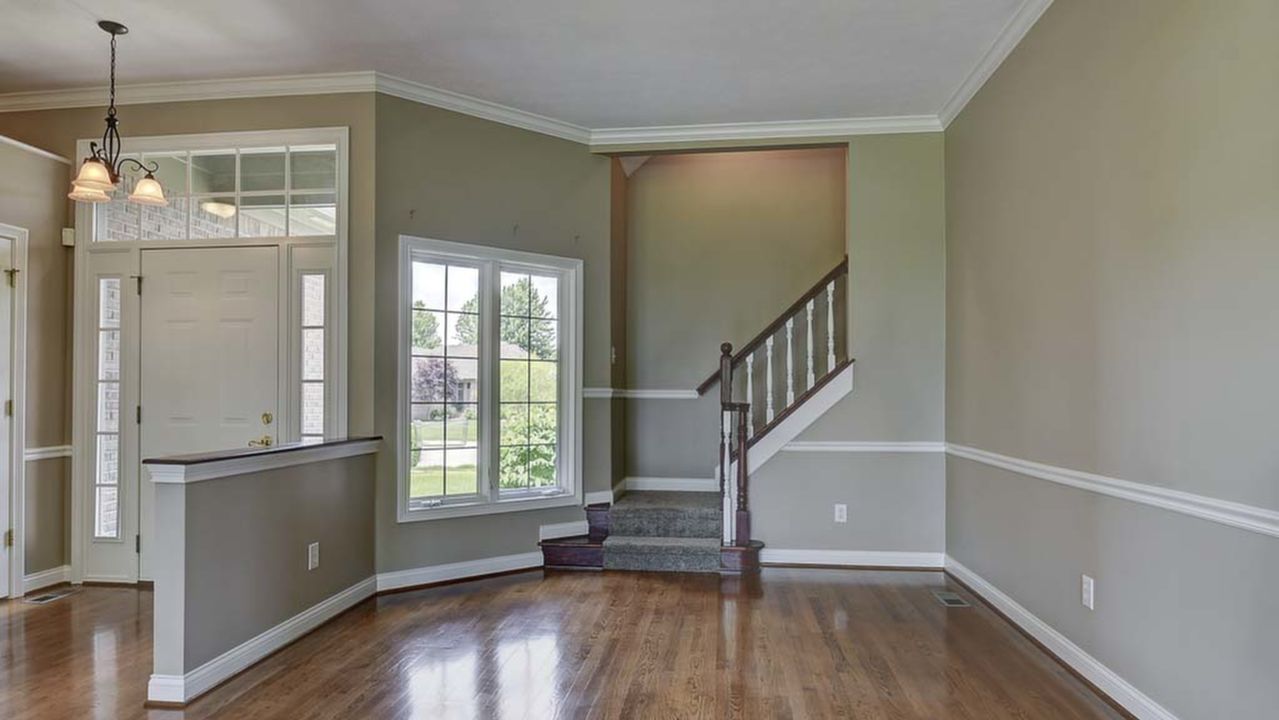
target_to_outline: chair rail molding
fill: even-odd
[[[782,450],[788,452],[878,453],[944,453],[946,449],[945,442],[925,441],[792,441],[783,446]]]
[[[1008,456],[958,444],[947,444],[946,451],[948,455],[1007,470],[1015,473],[1162,509],[1273,537],[1279,537],[1279,511],[1121,479],[1059,467]]]

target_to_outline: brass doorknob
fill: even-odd
[[[251,447],[271,447],[273,444],[273,440],[272,436],[268,434],[269,435],[264,435],[258,439],[249,441],[248,445]]]

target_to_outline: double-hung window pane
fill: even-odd
[[[478,496],[481,490],[479,477],[481,404],[485,395],[480,367],[480,323],[479,268],[462,265],[414,261],[412,268],[412,293],[409,334],[410,372],[409,492],[410,504],[427,507],[454,499]]]

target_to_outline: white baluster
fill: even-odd
[[[811,389],[815,383],[814,362],[813,325],[814,304],[814,300],[810,298],[806,308],[807,314],[806,357],[806,389]]]
[[[746,402],[751,404],[751,408],[747,410],[747,429],[748,437],[752,437],[754,433],[753,392],[753,352],[747,356],[745,361],[746,373]]]
[[[773,350],[774,340],[771,335],[766,341],[766,422],[771,423],[774,418],[773,385]]]
[[[835,343],[834,320],[834,295],[835,281],[832,280],[827,289],[827,373],[831,372],[835,366]]]
[[[786,328],[787,349],[786,364],[787,375],[786,379],[787,399],[787,408],[795,403],[794,390],[793,355],[793,340],[794,316],[787,319]]]

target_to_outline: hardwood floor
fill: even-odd
[[[86,588],[49,605],[0,602],[0,717],[9,720],[174,718],[716,718],[895,718],[996,720],[1002,718],[1113,718],[1124,717],[963,589],[939,573],[767,568],[758,580],[721,579],[714,576],[539,571],[378,597],[360,605],[179,711],[142,708],[150,668],[151,592],[118,588]],[[960,592],[974,607],[946,609],[931,594],[943,588]]]

